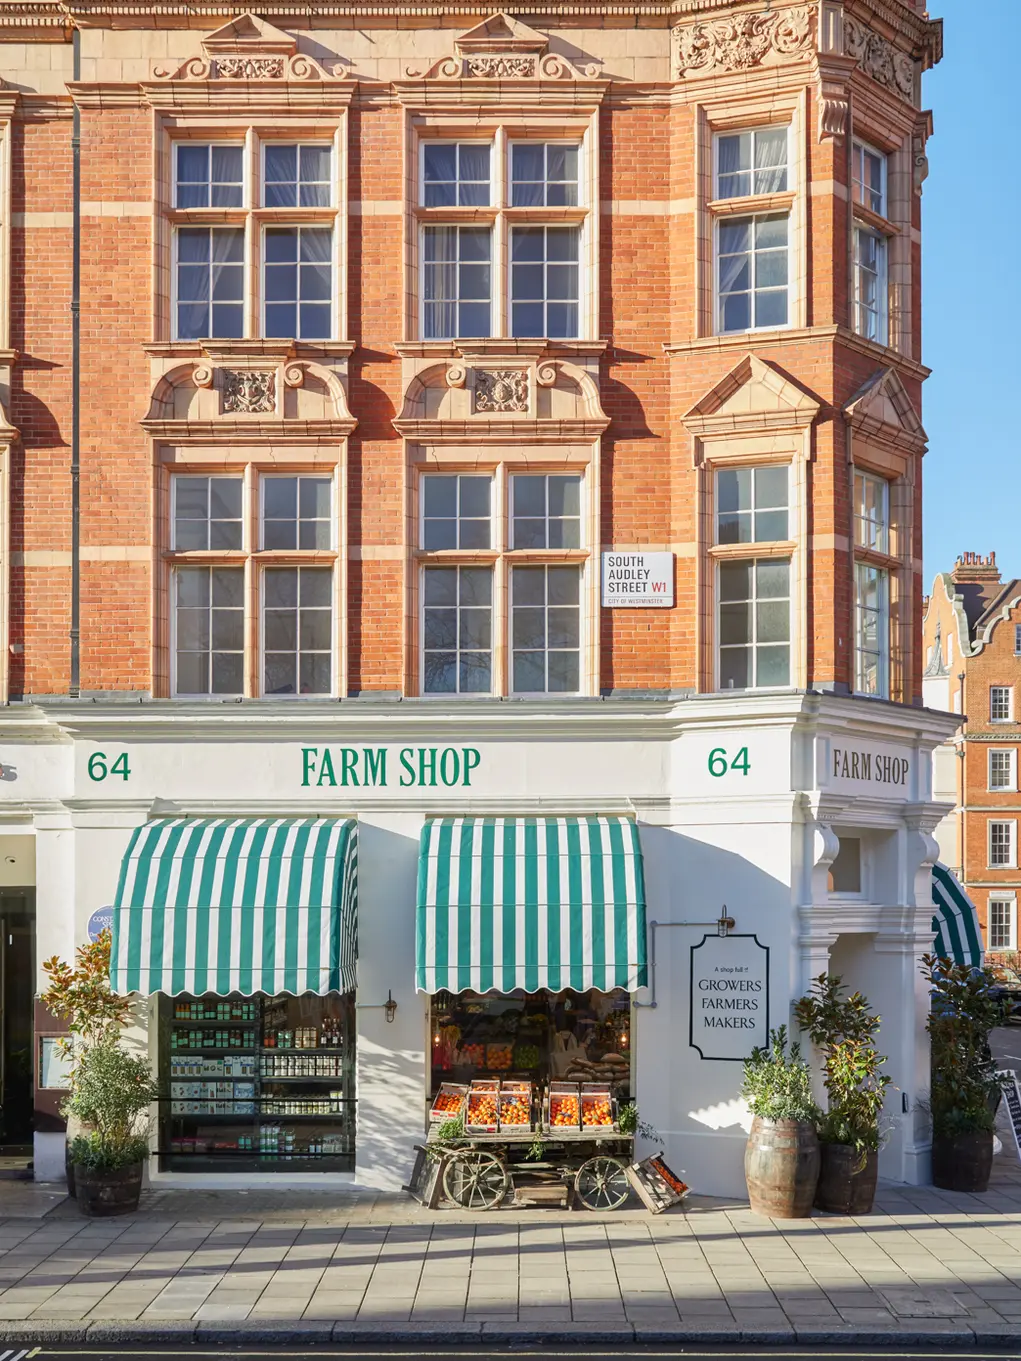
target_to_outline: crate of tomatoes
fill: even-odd
[[[467,1085],[448,1083],[443,1083],[432,1104],[429,1117],[431,1122],[440,1122],[453,1119],[461,1114],[468,1089]]]
[[[499,1114],[500,1130],[511,1133],[517,1131],[524,1133],[530,1131],[533,1125],[532,1102],[532,1083],[525,1081],[508,1081],[501,1082],[500,1091]]]
[[[581,1126],[584,1131],[596,1133],[610,1133],[618,1130],[615,1105],[608,1085],[582,1083],[581,1088]]]
[[[498,1132],[499,1126],[500,1085],[497,1079],[477,1079],[472,1082],[467,1094],[464,1120],[465,1132],[469,1134],[494,1133]]]

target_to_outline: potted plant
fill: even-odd
[[[992,1165],[994,1120],[1001,1091],[988,1043],[990,1030],[1004,1021],[1004,1004],[994,989],[995,979],[991,969],[961,964],[929,954],[922,957],[922,972],[931,989],[931,1007],[927,1025],[931,1048],[931,1069],[929,1107],[932,1125],[932,1172],[934,1184],[943,1189],[981,1193],[987,1189]]]
[[[40,999],[52,1014],[67,1023],[68,1035],[58,1041],[59,1048],[69,1059],[69,1079],[72,1089],[81,1064],[89,1051],[96,1046],[115,1042],[121,1034],[129,1016],[130,999],[114,994],[110,988],[109,973],[112,938],[110,930],[103,930],[96,941],[80,946],[76,951],[74,968],[54,955],[42,967],[50,983]],[[75,1192],[74,1176],[68,1151],[65,1158],[68,1193],[73,1196]],[[71,1123],[68,1130],[68,1149],[77,1131]]]
[[[115,1043],[105,1043],[93,1047],[81,1058],[65,1110],[89,1129],[76,1137],[70,1145],[70,1156],[75,1176],[77,1200],[82,1213],[93,1217],[117,1215],[137,1209],[144,1163],[149,1153],[148,1137],[140,1119],[159,1093],[147,1061],[131,1055]]]
[[[871,1012],[868,1001],[859,991],[845,996],[841,976],[824,973],[813,980],[811,992],[796,1003],[793,1013],[802,1029],[808,1032],[813,1043],[821,1050],[828,1106],[817,1127],[821,1149],[821,1172],[814,1205],[823,1210],[845,1214],[866,1214],[872,1210],[878,1176],[878,1155],[881,1139],[879,1122],[889,1077],[879,1071],[887,1059],[878,1053],[874,1042],[881,1018]]]
[[[816,1128],[821,1113],[812,1095],[810,1072],[796,1041],[789,1046],[786,1025],[770,1032],[768,1049],[756,1048],[745,1062],[742,1092],[753,1117],[745,1154],[745,1172],[752,1211],[771,1217],[785,1219],[810,1216],[820,1170],[820,1151]]]

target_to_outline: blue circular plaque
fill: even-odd
[[[104,929],[112,929],[113,915],[113,906],[105,906],[95,911],[89,918],[87,929],[90,940],[96,942]]]

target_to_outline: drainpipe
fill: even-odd
[[[71,451],[71,600],[69,697],[80,698],[80,265],[81,243],[81,123],[80,108],[75,100],[73,109],[72,142],[73,207],[72,287],[71,308],[72,351],[71,379],[72,385]],[[76,26],[72,32],[73,81],[80,81],[80,31]]]
[[[966,673],[962,672],[958,674],[960,700],[961,724],[960,731],[961,739],[958,754],[960,765],[960,825],[959,829],[960,873],[961,884],[965,884],[966,878],[965,832],[966,822],[966,723],[965,690]]]

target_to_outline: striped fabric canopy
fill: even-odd
[[[115,993],[282,993],[349,991],[355,987],[357,928],[357,824],[354,820],[312,818],[170,818],[151,821],[136,830],[123,860],[113,913],[111,983]]]
[[[642,854],[636,824],[626,817],[551,817],[547,818],[443,818],[427,822],[422,834],[419,864],[416,948],[416,984],[418,991],[488,991],[637,988],[647,983],[645,901]]]
[[[933,951],[937,956],[976,967],[981,966],[983,957],[981,933],[975,907],[952,872],[940,863],[935,863],[932,873],[932,896],[935,909],[932,922],[934,936]]]

